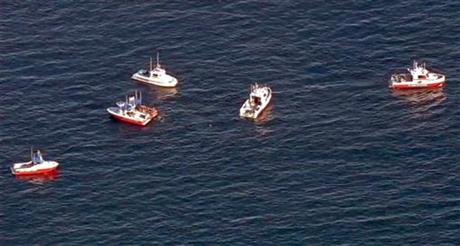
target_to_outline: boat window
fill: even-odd
[[[253,97],[254,104],[259,105],[261,104],[261,101],[259,97]]]

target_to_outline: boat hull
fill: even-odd
[[[444,75],[440,74],[436,74],[434,75],[439,77],[437,79],[429,80],[430,79],[424,80],[400,81],[390,80],[390,88],[399,90],[412,89],[432,89],[439,88],[443,87],[446,83],[446,78]]]
[[[439,81],[441,82],[427,83],[403,83],[405,84],[399,83],[393,83],[390,87],[390,88],[399,90],[412,89],[421,89],[425,88],[429,89],[440,88],[444,86],[445,85],[445,81]]]
[[[167,88],[172,88],[177,86],[178,82],[175,78],[169,75],[166,75],[168,79],[162,80],[160,80],[152,79],[146,76],[142,75],[138,73],[136,73],[130,78],[132,79],[136,81],[137,81],[154,85]]]
[[[42,183],[55,180],[58,179],[59,175],[59,170],[57,169],[48,173],[41,174],[23,175],[15,176],[18,180],[27,181],[35,183]]]

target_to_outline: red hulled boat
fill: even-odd
[[[390,84],[390,88],[397,89],[410,89],[433,88],[439,88],[444,86],[446,81],[446,76],[440,73],[435,72],[427,69],[425,63],[421,64],[414,60],[412,68],[408,68],[408,73],[396,73],[391,76]]]
[[[59,163],[55,161],[48,161],[44,160],[41,154],[40,150],[33,151],[33,148],[31,151],[31,161],[27,162],[20,163],[16,163],[10,168],[12,173],[17,176],[41,175],[49,174],[55,172],[59,168]]]
[[[142,126],[146,125],[153,119],[158,115],[158,110],[155,108],[142,105],[142,97],[141,93],[136,91],[133,96],[127,96],[125,102],[117,102],[117,107],[111,107],[107,108],[108,113],[113,117],[118,120],[127,123]]]

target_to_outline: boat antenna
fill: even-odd
[[[31,160],[33,160],[33,146],[31,146]]]
[[[138,104],[140,104],[140,91],[136,90],[135,93],[135,102],[136,106]]]
[[[150,57],[150,71],[153,70],[152,67],[152,57]]]
[[[159,53],[157,50],[157,67],[160,67],[159,60]]]

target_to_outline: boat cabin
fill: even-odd
[[[410,73],[414,79],[418,79],[422,80],[427,78],[427,74],[430,72],[426,69],[426,65],[423,63],[424,64],[420,64],[416,61],[413,62],[413,67],[409,69],[408,69]]]
[[[158,66],[156,67],[152,70],[151,71],[150,76],[153,77],[157,78],[160,77],[166,73],[165,70]]]
[[[251,100],[250,100],[252,105],[254,106],[258,106],[261,105],[261,98],[256,96],[251,96]]]

